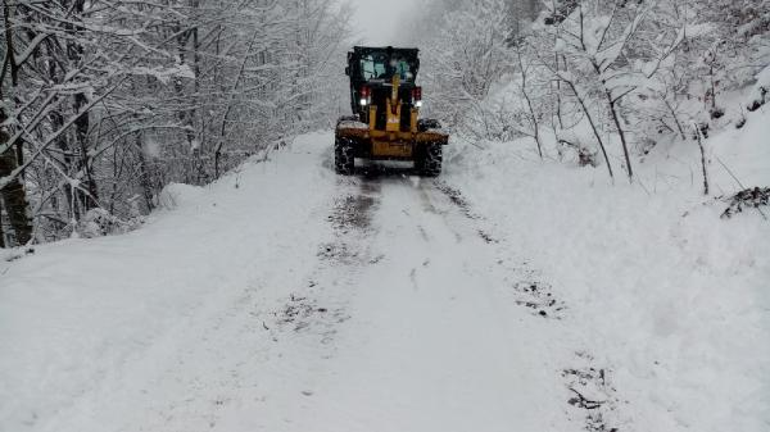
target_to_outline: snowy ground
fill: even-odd
[[[698,183],[660,174],[673,166],[662,153],[642,171],[643,186],[608,185],[604,172],[536,161],[518,143],[467,148],[468,154],[452,157],[441,180],[419,179],[407,171],[374,169],[350,178],[336,177],[331,167],[330,134],[307,135],[266,163],[249,165],[206,189],[177,186],[168,190],[166,205],[143,229],[123,236],[39,246],[34,254],[0,266],[0,432],[205,431],[559,431],[763,431],[770,426],[769,320],[770,224],[752,212],[726,222],[718,218],[723,205],[698,195]],[[740,167],[747,182],[769,185],[767,165],[754,162]],[[753,122],[737,137],[714,138],[715,152],[730,150],[717,142],[770,133],[762,122]],[[681,160],[696,153],[667,156]]]
[[[620,178],[612,185],[604,168],[578,168],[551,161],[541,162],[534,152],[534,143],[526,140],[507,144],[457,145],[445,179],[461,186],[479,211],[495,222],[497,234],[516,245],[568,307],[563,321],[578,329],[582,343],[595,359],[594,364],[608,369],[621,404],[613,411],[611,426],[621,425],[620,430],[663,431],[770,431],[770,233],[770,211],[752,209],[731,220],[719,220],[728,205],[725,200],[703,196],[700,157],[696,142],[656,148],[638,168],[634,186]],[[709,173],[711,188],[718,195],[728,197],[745,188],[770,186],[770,110],[749,114],[746,126],[739,130],[730,125],[705,143],[710,156]],[[620,154],[613,163],[620,167]]]

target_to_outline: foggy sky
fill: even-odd
[[[360,39],[364,43],[370,45],[397,45],[401,42],[398,33],[398,23],[400,18],[408,14],[411,8],[415,7],[416,0],[354,0],[354,4],[357,10],[354,22],[355,32],[356,30],[355,39]]]

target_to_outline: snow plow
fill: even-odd
[[[420,118],[420,110],[423,104],[422,88],[415,83],[420,65],[417,49],[354,47],[353,51],[349,52],[346,73],[350,79],[351,106],[353,115],[340,118],[335,129],[335,170],[340,175],[352,175],[355,170],[355,159],[409,161],[414,162],[415,168],[420,175],[434,178],[442,172],[443,146],[448,144],[448,135],[442,132],[438,121]]]

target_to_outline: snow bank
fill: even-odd
[[[186,184],[172,183],[163,188],[163,189],[157,198],[157,207],[166,210],[173,210],[187,206],[199,199],[203,192],[203,188]]]
[[[109,235],[124,234],[139,228],[145,220],[140,216],[138,210],[136,212],[137,216],[129,220],[123,220],[111,214],[107,210],[100,208],[95,208],[88,211],[80,221],[78,221],[77,234],[85,238],[95,238]]]
[[[170,184],[162,193],[159,204],[165,210],[154,215],[142,229],[120,236],[72,240],[38,246],[34,255],[19,257],[13,262],[0,262],[0,431],[66,431],[117,430],[132,421],[146,420],[148,413],[137,409],[139,399],[148,404],[163,395],[147,395],[139,386],[152,380],[158,366],[152,362],[167,358],[180,338],[199,338],[197,333],[188,334],[195,317],[206,316],[208,308],[216,309],[222,292],[239,292],[253,284],[254,275],[267,275],[283,266],[312,261],[326,221],[310,210],[325,203],[334,182],[318,180],[321,173],[333,177],[333,172],[319,169],[298,171],[292,167],[317,165],[318,152],[329,147],[318,147],[309,153],[284,152],[276,161],[257,165],[247,163],[240,171],[204,188]],[[118,407],[118,412],[98,412],[95,407],[106,405]],[[290,283],[270,291],[276,296],[293,287]],[[284,243],[293,244],[299,252],[288,256]],[[273,164],[283,164],[287,169],[275,170]],[[287,203],[286,193],[297,198]],[[161,425],[152,430],[168,430]],[[236,187],[236,174],[242,183]]]
[[[728,203],[702,194],[698,149],[694,142],[655,150],[638,169],[638,180],[633,186],[620,179],[613,187],[604,168],[584,168],[538,159],[531,139],[506,143],[453,143],[448,156],[446,180],[460,187],[481,212],[497,223],[498,234],[519,247],[522,259],[529,260],[549,278],[556,295],[564,300],[568,308],[563,324],[602,363],[610,365],[619,397],[629,402],[620,408],[629,422],[621,430],[652,431],[765,431],[770,420],[770,295],[770,224],[758,211],[750,211],[726,221],[719,218]],[[706,141],[714,156],[709,168],[712,186],[718,195],[734,193],[742,189],[733,175],[748,187],[770,185],[770,150],[766,140],[770,133],[770,113],[751,113],[743,130],[727,129]]]

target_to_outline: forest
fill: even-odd
[[[352,31],[351,18],[354,5],[327,0],[165,0],[161,1],[5,0],[3,8],[0,159],[1,247],[49,241],[86,233],[93,222],[111,232],[129,231],[156,207],[158,194],[168,183],[207,184],[251,157],[263,157],[301,133],[330,127],[346,110],[348,94],[342,70],[345,52],[363,36]],[[582,165],[601,166],[611,178],[634,180],[634,166],[656,145],[675,142],[701,145],[704,192],[709,193],[708,175],[709,151],[702,143],[712,130],[745,124],[745,115],[764,105],[770,85],[770,3],[766,0],[546,0],[482,0],[470,3],[454,0],[426,0],[399,23],[400,43],[419,47],[423,54],[423,81],[428,99],[427,110],[457,136],[504,142],[527,136],[541,158],[575,159]],[[734,101],[730,92],[753,86],[750,99]]]
[[[158,193],[170,182],[205,185],[247,159],[288,143],[297,134],[318,128],[337,108],[336,96],[341,80],[337,56],[347,48],[349,12],[329,0],[276,1],[272,0],[89,1],[81,0],[44,1],[4,0],[1,52],[4,59],[1,80],[0,188],[3,198],[0,246],[52,241],[77,234],[88,220],[117,232],[129,230],[156,206]]]

